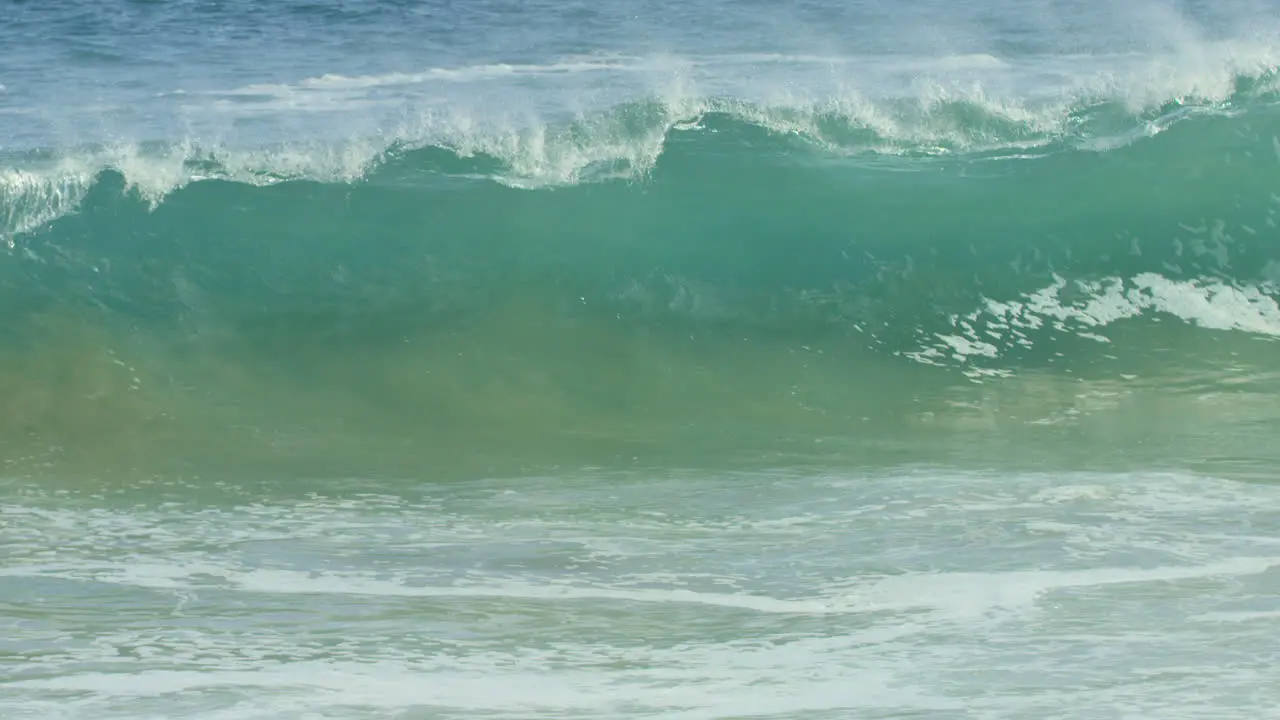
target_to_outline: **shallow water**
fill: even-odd
[[[457,483],[332,482],[310,492],[223,491],[194,500],[184,487],[153,487],[145,493],[27,491],[3,505],[6,686],[12,717],[649,717],[1246,717],[1280,701],[1271,682],[1280,572],[1280,486],[1177,473],[972,473],[920,468],[883,473],[701,472],[590,473]]]

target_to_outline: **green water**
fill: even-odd
[[[507,187],[473,174],[502,171],[501,162],[434,149],[394,152],[364,179],[349,183],[289,181],[265,187],[213,179],[188,184],[154,204],[117,172],[99,174],[74,212],[18,236],[0,268],[4,301],[0,436],[9,467],[185,472],[396,473],[419,467],[464,472],[664,462],[746,462],[773,454],[848,459],[1018,458],[1023,452],[1075,464],[1196,441],[1204,447],[1174,461],[1224,455],[1270,431],[1280,317],[1273,294],[1277,278],[1271,106],[1256,100],[1243,114],[1192,117],[1151,138],[1106,153],[1055,145],[1024,155],[840,158],[807,140],[714,114],[693,130],[671,130],[658,165],[642,176],[539,189]]]

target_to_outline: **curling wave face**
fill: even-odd
[[[0,261],[7,405],[0,417],[17,458],[109,449],[136,459],[163,438],[204,437],[214,428],[277,457],[354,431],[412,446],[434,437],[433,458],[453,453],[462,438],[546,448],[550,438],[607,438],[605,457],[633,457],[637,442],[660,446],[673,435],[850,436],[912,428],[961,413],[990,421],[993,396],[1019,424],[1083,423],[1076,380],[1105,384],[1098,397],[1127,396],[1139,381],[1158,399],[1176,385],[1256,391],[1269,386],[1280,328],[1277,169],[1280,123],[1271,46],[1201,42],[1194,58],[1173,54],[1053,55],[1010,60],[979,54],[932,58],[777,54],[587,58],[548,64],[490,64],[408,73],[316,76],[309,80],[167,94],[159,103],[187,123],[183,141],[94,142],[6,149],[0,179],[0,228],[10,250]]]

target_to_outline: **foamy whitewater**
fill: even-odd
[[[1272,2],[844,3],[245,2],[12,3],[0,9],[0,717],[74,718],[1263,718],[1280,704],[1280,117],[1280,4]]]

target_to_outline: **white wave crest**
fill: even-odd
[[[481,65],[362,76],[327,73],[289,83],[247,86],[214,92],[160,92],[149,115],[172,118],[188,131],[182,140],[157,144],[117,140],[139,136],[126,128],[95,145],[40,150],[59,159],[28,162],[10,159],[0,178],[0,234],[10,239],[74,210],[97,174],[110,168],[123,173],[129,186],[153,204],[191,181],[213,177],[259,185],[289,179],[348,182],[364,178],[390,151],[439,145],[463,156],[487,155],[502,165],[492,180],[523,188],[563,185],[604,178],[642,176],[655,166],[672,132],[699,128],[707,113],[722,113],[834,153],[944,154],[972,152],[1016,153],[1073,139],[1079,149],[1107,150],[1160,132],[1186,112],[1229,110],[1242,76],[1271,91],[1280,53],[1271,43],[1193,43],[1182,53],[1039,57],[1017,62],[982,53],[934,57],[839,57],[768,54],[579,58],[543,65]]]

